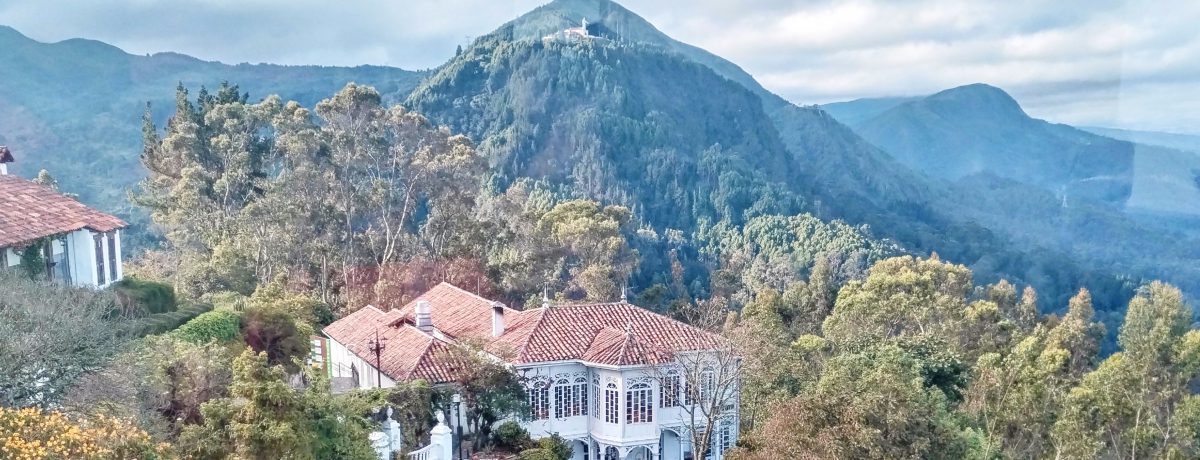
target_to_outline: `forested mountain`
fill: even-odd
[[[154,102],[153,119],[161,124],[172,104],[165,103],[178,81],[191,88],[230,80],[257,99],[272,92],[307,106],[351,80],[376,87],[385,102],[400,101],[413,110],[470,137],[491,164],[489,186],[495,193],[531,179],[561,197],[587,198],[629,206],[636,222],[658,232],[681,230],[686,235],[721,225],[730,230],[758,216],[792,216],[801,212],[869,227],[873,236],[894,241],[906,251],[940,256],[970,265],[985,283],[1002,277],[1036,286],[1052,308],[1060,308],[1079,285],[1091,287],[1101,310],[1125,303],[1133,279],[1160,272],[1152,268],[1160,255],[1169,254],[1167,266],[1182,265],[1191,257],[1186,239],[1130,223],[1102,203],[1060,208],[1059,190],[1030,189],[998,172],[977,173],[954,183],[911,168],[836,119],[856,107],[821,108],[796,106],[769,92],[736,65],[703,50],[672,39],[635,14],[608,0],[559,0],[539,8],[482,37],[444,65],[427,74],[378,67],[340,68],[218,64],[172,54],[134,57],[104,44],[80,40],[41,45],[8,29],[1,54],[22,65],[4,68],[17,84],[3,85],[0,99],[17,108],[0,115],[0,134],[26,154],[20,172],[26,174],[59,158],[82,159],[51,168],[69,189],[81,192],[86,202],[124,203],[126,190],[138,176],[135,120],[147,99]],[[1126,158],[1118,152],[1113,181],[1086,181],[1100,172],[1073,164],[1069,174],[1044,177],[1090,193],[1128,195]],[[944,98],[947,105],[980,99],[1007,116],[1028,118],[998,90],[971,88],[965,95]],[[925,100],[903,98],[875,103],[852,116],[873,119]],[[1095,235],[1076,245],[1081,229],[1150,235],[1107,249],[1108,240]],[[592,40],[542,40],[546,35],[578,24],[586,17]],[[665,247],[652,245],[641,252],[642,260],[656,271],[668,266]],[[1044,131],[1060,138],[1069,128],[1026,120]],[[56,102],[39,103],[44,94],[69,94]],[[704,285],[708,275],[696,272],[687,281]],[[91,72],[73,72],[65,62],[93,68]],[[52,78],[30,78],[20,67]],[[1102,182],[1112,187],[1079,187]],[[1091,135],[1071,130],[1078,139]]]
[[[1133,172],[1133,147],[1130,143],[1097,136],[1068,126],[1052,124],[1029,117],[1009,95],[997,88],[980,83],[946,90],[921,99],[902,103],[854,126],[858,133],[908,166],[937,177],[954,180],[976,173],[985,172],[1047,188],[1071,198],[1081,197],[1122,204],[1130,195]]]
[[[150,101],[157,121],[162,122],[174,108],[173,93],[178,84],[195,89],[204,86],[215,89],[222,81],[238,82],[242,89],[259,97],[274,93],[310,106],[352,81],[373,85],[391,101],[404,97],[424,74],[393,68],[369,66],[350,68],[257,64],[225,65],[170,52],[138,57],[96,40],[73,39],[51,44],[37,42],[4,25],[0,29],[0,145],[9,145],[18,156],[13,172],[30,178],[43,168],[51,171],[71,192],[78,193],[85,202],[133,218],[126,191],[144,175],[138,162],[140,147],[140,119]]]
[[[827,112],[911,168],[954,181],[980,172],[1045,188],[1064,200],[1088,199],[1109,203],[1133,212],[1178,216],[1200,216],[1200,152],[1200,137],[1102,128],[1077,128],[1030,118],[1005,91],[981,83],[946,90],[926,97],[871,98],[822,105]]]

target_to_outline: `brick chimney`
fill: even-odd
[[[5,146],[0,146],[0,175],[8,175],[7,163],[15,162],[11,152],[9,148]]]
[[[427,333],[432,332],[433,328],[431,316],[431,306],[429,301],[421,300],[416,303],[415,314],[415,324],[418,329]]]
[[[504,317],[504,305],[499,302],[492,302],[492,337],[500,337],[505,332]]]

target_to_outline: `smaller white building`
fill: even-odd
[[[40,258],[38,270],[45,278],[73,285],[102,288],[122,279],[121,230],[127,226],[121,219],[93,209],[46,186],[21,178],[7,174],[7,164],[13,161],[11,150],[0,145],[0,270],[21,270],[23,256]]]

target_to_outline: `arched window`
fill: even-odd
[[[626,393],[626,422],[631,424],[638,423],[647,423],[653,421],[653,393],[650,385],[646,383],[637,383],[630,386]]]
[[[564,378],[555,382],[554,390],[555,404],[555,418],[564,418],[576,416],[587,415],[587,395],[588,389],[585,378],[580,377],[572,381]]]
[[[734,432],[733,423],[727,419],[721,422],[717,446],[720,453],[724,454],[734,443]]]
[[[672,370],[666,373],[660,382],[660,407],[674,407],[679,405],[680,401],[679,397],[681,390],[681,377],[677,371]]]
[[[619,423],[620,418],[619,415],[619,391],[614,383],[608,383],[605,392],[605,422],[610,423]]]
[[[548,419],[550,415],[550,404],[549,400],[550,388],[550,383],[549,379],[539,378],[530,381],[527,387],[527,393],[530,410],[531,418],[537,420]]]
[[[602,397],[600,390],[598,375],[592,374],[592,405],[591,410],[593,415],[596,419],[600,419],[601,413],[599,406],[599,402]]]
[[[604,460],[620,460],[620,456],[617,448],[609,446],[605,450]]]
[[[711,367],[703,370],[700,374],[700,381],[699,396],[702,403],[707,404],[714,396],[714,390],[716,385],[715,378],[715,372]]]

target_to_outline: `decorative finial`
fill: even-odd
[[[551,306],[550,297],[549,299],[548,293],[548,289],[545,287],[543,287],[542,298],[542,306],[543,308],[547,308]]]
[[[441,411],[435,411],[437,422],[440,425],[444,423],[444,421],[445,417]]]
[[[627,303],[628,300],[627,295],[627,288],[626,284],[623,283],[621,289],[621,294],[620,299],[621,303]]]

